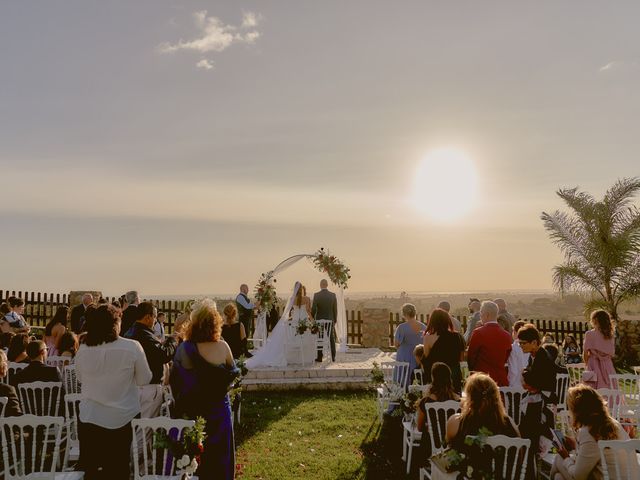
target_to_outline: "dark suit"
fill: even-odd
[[[84,322],[84,318],[86,309],[83,303],[77,305],[72,309],[70,317],[70,321],[71,329],[74,333],[79,334],[81,333]]]
[[[124,336],[139,318],[138,317],[138,309],[137,305],[129,305],[123,312],[121,320],[121,326],[120,335]]]
[[[124,334],[125,337],[139,342],[144,350],[147,361],[152,372],[152,378],[149,384],[161,384],[165,365],[172,360],[177,347],[177,343],[173,336],[168,337],[164,342],[160,342],[151,329],[137,321],[130,330]]]
[[[326,289],[322,289],[322,290],[314,294],[312,305],[312,315],[315,320],[329,320],[333,321],[330,338],[330,344],[332,359],[334,362],[336,349],[335,342],[335,326],[337,318],[337,298],[335,294]],[[322,362],[322,350],[319,348],[317,360]]]
[[[15,387],[22,383],[41,382],[61,382],[60,374],[58,368],[52,366],[48,366],[39,361],[31,361],[28,366],[12,375],[9,382]]]
[[[18,416],[22,415],[20,403],[15,389],[13,386],[2,383],[0,383],[0,397],[6,397],[8,401],[4,408],[3,416],[6,417]]]

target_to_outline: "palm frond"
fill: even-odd
[[[553,284],[560,292],[564,293],[570,291],[578,291],[576,292],[590,291],[597,292],[604,300],[606,297],[603,286],[599,284],[595,275],[589,275],[582,266],[575,263],[569,263],[562,265],[558,265],[553,268]]]
[[[603,199],[603,203],[607,208],[611,216],[612,215],[630,205],[633,196],[640,191],[640,177],[633,177],[628,178],[618,179],[614,184],[605,194]]]

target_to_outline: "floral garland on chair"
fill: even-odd
[[[170,437],[167,432],[155,432],[153,438],[153,448],[163,449],[167,449],[176,460],[177,473],[182,474],[183,478],[192,476],[197,469],[200,461],[200,457],[204,450],[203,443],[206,437],[205,432],[205,427],[206,423],[203,417],[197,417],[193,427],[185,429],[182,440],[182,442]]]

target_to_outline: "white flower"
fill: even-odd
[[[473,468],[472,466],[468,466],[467,469],[466,476],[470,478],[472,477],[473,473]]]
[[[176,462],[177,467],[180,469],[182,469],[186,467],[191,461],[190,457],[189,456],[185,454]]]
[[[190,464],[187,465],[185,469],[186,473],[190,474],[194,474],[198,467],[198,463],[195,457],[191,460]]]

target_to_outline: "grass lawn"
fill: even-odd
[[[378,479],[404,478],[403,463],[398,459],[392,463],[387,459],[380,441],[380,424],[377,417],[374,394],[370,392],[309,392],[297,391],[267,393],[243,392],[242,425],[236,428],[238,479],[253,479],[278,480],[312,478],[317,480]]]

